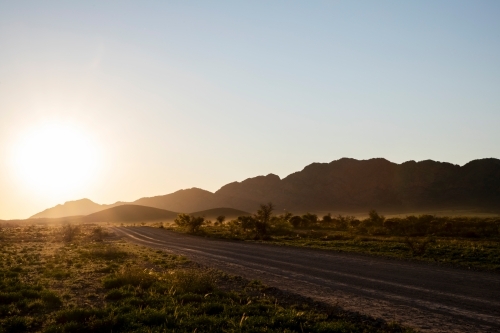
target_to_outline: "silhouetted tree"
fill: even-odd
[[[225,220],[225,216],[221,215],[217,217],[216,220],[218,224],[223,224],[223,223]]]
[[[309,213],[307,213],[302,216],[302,227],[309,227],[317,223],[318,219],[318,216],[315,214]]]
[[[285,213],[280,215],[271,217],[271,221],[270,226],[271,226],[271,230],[273,234],[288,234],[289,230],[292,228],[292,224],[289,222],[293,215],[290,213]]]
[[[290,222],[294,228],[299,228],[302,224],[302,217],[300,216],[294,216],[290,218]]]
[[[174,221],[178,226],[184,228],[190,233],[195,233],[199,231],[200,227],[204,224],[206,218],[202,217],[196,217],[186,214],[179,214],[175,220]]]
[[[323,216],[322,221],[323,223],[327,223],[327,224],[332,222],[333,221],[332,217],[330,213],[326,214],[328,215]]]
[[[365,223],[367,227],[374,226],[383,226],[383,222],[385,221],[385,217],[381,215],[379,215],[377,211],[373,209],[369,211],[369,216],[368,220],[364,220],[368,223]]]
[[[349,222],[349,226],[352,228],[357,228],[361,223],[361,221],[357,219],[354,219]]]
[[[271,203],[266,204],[260,204],[260,208],[254,216],[255,222],[255,229],[257,233],[256,238],[264,239],[268,237],[268,231],[270,223],[274,209],[274,205]]]
[[[239,216],[237,219],[237,220],[241,227],[245,232],[249,230],[255,229],[255,221],[254,217],[250,216]]]

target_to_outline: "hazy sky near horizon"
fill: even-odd
[[[394,162],[431,159],[462,165],[473,159],[500,156],[500,1],[245,1],[0,1],[0,219],[25,218],[56,204],[85,197],[99,203],[134,200],[140,197],[166,194],[182,188],[198,187],[214,191],[226,183],[272,172],[283,177],[313,162],[328,162],[344,157],[363,159],[382,157]]]

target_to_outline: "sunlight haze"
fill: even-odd
[[[295,2],[167,1],[116,2],[106,1],[1,1],[0,10],[0,219],[26,218],[42,210],[70,200],[88,198],[100,204],[134,200],[193,187],[214,191],[231,182],[271,173],[284,177],[314,162],[328,162],[345,157],[360,159],[382,157],[393,162],[430,159],[462,165],[474,159],[500,156],[500,1],[319,1]]]
[[[74,195],[75,191],[94,181],[98,167],[102,162],[98,152],[98,147],[96,143],[91,142],[89,133],[79,132],[78,127],[70,124],[48,123],[42,123],[21,133],[21,137],[18,142],[12,145],[12,155],[10,159],[12,163],[12,172],[28,191],[32,191],[47,197],[53,196],[59,200],[62,196],[69,196]]]

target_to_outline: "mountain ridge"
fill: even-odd
[[[430,160],[416,161],[411,160],[399,164],[391,162],[383,158],[360,160],[349,158],[342,158],[328,163],[311,163],[302,169],[283,178],[271,173],[229,183],[213,193],[199,188],[184,189],[165,195],[141,198],[129,203],[120,202],[110,205],[100,205],[95,203],[82,202],[92,209],[101,210],[124,204],[134,204],[187,213],[222,207],[226,207],[246,211],[254,211],[260,203],[273,202],[279,210],[298,211],[365,211],[371,208],[401,212],[416,210],[455,208],[459,207],[484,210],[500,210],[500,159],[487,158],[470,161],[462,166],[450,163]],[[62,209],[64,205],[59,205],[34,215],[33,217],[49,217],[46,215],[70,211]],[[65,203],[75,205],[79,200]]]

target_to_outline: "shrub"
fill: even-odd
[[[405,237],[404,243],[407,245],[411,252],[412,256],[422,256],[425,252],[427,248],[428,245],[435,242],[435,238],[429,237],[424,240],[419,242],[414,238],[409,237]]]
[[[376,211],[372,209],[369,213],[369,218],[366,219],[362,221],[363,226],[367,228],[372,227],[382,227],[385,220],[385,216],[379,215]]]
[[[383,226],[386,229],[390,232],[395,232],[400,227],[400,223],[399,219],[388,219],[384,221]]]
[[[100,247],[102,246],[98,246],[91,249],[83,254],[84,257],[88,257],[92,259],[111,260],[117,260],[125,258],[128,256],[128,253],[120,250],[112,246]]]
[[[247,232],[245,231],[251,230],[255,228],[255,219],[251,216],[239,216],[237,219],[238,222],[243,230],[243,231]]]
[[[139,286],[146,289],[150,287],[156,280],[155,276],[146,270],[142,270],[137,268],[132,268],[128,267],[123,269],[119,272],[113,275],[105,277],[103,280],[103,284],[106,289],[110,289],[119,288],[123,286],[130,285],[135,287]]]
[[[309,227],[313,225],[317,224],[318,220],[318,216],[315,214],[307,213],[302,216],[302,227]]]
[[[71,322],[82,323],[93,317],[102,317],[102,312],[98,310],[89,308],[75,308],[73,309],[68,309],[62,310],[55,314],[55,319],[56,323],[62,324]]]
[[[241,227],[241,223],[236,220],[232,220],[228,223],[229,229],[229,231],[232,236],[235,237],[239,236],[240,234],[243,230]]]
[[[186,293],[182,294],[179,294],[178,296],[178,300],[182,302],[183,304],[194,303],[199,303],[203,302],[204,298],[202,295],[191,293]]]
[[[104,238],[108,236],[108,234],[100,225],[92,230],[92,234],[91,236],[92,240],[99,242],[101,242],[105,239]]]
[[[69,271],[60,267],[52,268],[53,269],[47,268],[44,273],[45,276],[54,278],[58,280],[62,280],[70,276],[71,275]]]
[[[53,309],[61,307],[63,303],[62,302],[58,295],[50,291],[44,291],[41,296],[42,300],[47,307]]]
[[[68,224],[67,224],[62,227],[62,237],[63,241],[68,242],[69,242],[73,241],[80,232],[80,230],[79,226]]]
[[[205,294],[214,290],[214,281],[213,276],[209,272],[205,272],[194,270],[181,270],[173,273],[170,280],[177,290],[186,293],[201,294]]]
[[[369,234],[373,235],[374,236],[384,236],[388,234],[387,230],[385,228],[381,227],[373,227],[369,229]]]
[[[185,214],[179,214],[175,220],[174,221],[179,227],[184,228],[190,233],[195,233],[199,231],[200,227],[204,224],[206,218],[202,217],[196,217],[191,215]]]
[[[353,219],[355,220],[351,220],[349,223],[349,226],[352,228],[357,228],[361,223],[362,222],[356,219]]]
[[[298,216],[294,216],[290,218],[290,222],[294,228],[298,228],[301,227],[302,223],[302,217]]]
[[[105,299],[108,300],[113,301],[117,301],[131,296],[131,294],[120,289],[112,289],[111,291],[106,294]]]
[[[355,220],[355,217],[353,216],[344,216],[340,214],[334,219],[333,218],[331,224],[333,224],[334,228],[338,230],[346,230],[350,224],[350,222]]]
[[[203,312],[207,315],[217,315],[223,312],[224,310],[224,305],[219,303],[208,303],[203,306]]]
[[[333,220],[333,219],[330,213],[326,214],[328,215],[323,216],[322,221],[322,222],[326,224],[330,224]]]
[[[273,234],[288,234],[290,229],[292,228],[292,226],[288,220],[284,217],[283,216],[279,216],[273,219],[272,218],[271,229]]]
[[[7,332],[11,333],[10,332],[14,333],[19,332],[24,332],[28,331],[30,325],[30,321],[29,318],[25,317],[16,316],[12,316],[12,317],[6,319],[6,320],[3,324],[3,325]]]

